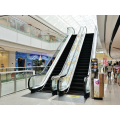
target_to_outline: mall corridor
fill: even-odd
[[[78,97],[80,96],[66,96],[68,97],[72,100],[66,99],[66,101],[62,101],[57,99],[54,99],[58,97],[58,95],[52,96],[51,93],[44,93],[40,92],[40,93],[38,92],[34,94],[31,94],[29,90],[28,89],[26,90],[21,91],[14,94],[12,94],[5,96],[0,99],[0,105],[19,105],[17,104],[22,105],[120,105],[120,86],[116,83],[114,83],[113,76],[113,74],[111,78],[112,79],[108,79],[107,75],[105,75],[106,77],[104,81],[104,96],[103,100],[96,100],[92,99],[89,97],[86,101],[82,102],[82,96],[81,99],[81,103],[79,100],[79,104],[77,101]],[[72,98],[74,97],[74,99]],[[74,100],[75,98],[76,100]]]

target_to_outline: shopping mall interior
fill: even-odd
[[[1,15],[0,18],[0,85],[0,104],[55,104],[120,104],[119,99],[116,99],[119,90],[119,76],[117,79],[117,83],[115,82],[114,73],[114,64],[119,63],[119,50],[120,50],[118,42],[119,40],[119,31],[120,15]],[[110,64],[112,67],[111,74],[108,78],[108,67]],[[116,96],[113,100],[108,98],[112,95]],[[17,100],[11,100],[14,96]]]
[[[65,111],[69,109],[70,110],[69,114],[72,114],[73,108],[72,106],[70,109],[68,105],[73,105],[78,107],[77,114],[79,114],[79,109],[82,111],[88,111],[84,106],[93,105],[91,106],[104,105],[120,105],[120,47],[120,43],[119,39],[120,35],[120,15],[104,14],[97,14],[91,15],[94,13],[88,14],[84,14],[77,12],[77,14],[68,13],[63,15],[58,13],[52,15],[52,13],[48,14],[44,14],[40,11],[33,14],[32,12],[27,14],[21,15],[24,13],[16,14],[11,13],[9,14],[0,15],[0,106],[5,105],[41,105],[37,109],[33,107],[29,108],[26,107],[30,112],[24,110],[24,114],[30,114],[32,120],[35,116],[31,114],[41,109],[41,111],[47,111],[47,113],[50,111],[55,114],[60,107],[51,109],[47,109],[46,105],[55,106],[59,105],[63,107],[62,113],[67,112]],[[98,107],[93,109],[97,114]],[[63,106],[68,106],[66,110],[65,110]],[[25,107],[18,111],[20,113]],[[102,115],[102,108],[99,113]],[[21,118],[23,113],[21,113],[21,116],[19,115]],[[8,109],[4,109],[4,111]],[[13,111],[9,109],[9,111]],[[49,118],[49,114],[47,117]]]

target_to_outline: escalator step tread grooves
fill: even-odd
[[[61,71],[64,64],[69,53],[69,51],[70,51],[73,44],[77,35],[72,35],[65,48],[57,63],[55,67],[54,68],[54,69],[51,74],[46,84],[41,92],[51,92],[51,79],[50,78],[55,75],[58,75]]]
[[[86,77],[88,73],[89,65],[90,58],[91,54],[92,45],[93,41],[93,35],[95,34],[91,33],[93,34],[86,34],[82,49],[79,57],[78,61],[73,77],[70,88],[69,89],[68,93],[65,94],[78,95],[84,95],[85,86],[84,85],[84,77]]]

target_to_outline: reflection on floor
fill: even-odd
[[[53,96],[52,96],[48,93],[44,93],[44,96],[43,93],[37,93],[33,95],[29,93],[31,92],[29,90],[25,90],[20,92],[18,92],[15,94],[8,95],[1,98],[0,99],[0,105],[31,105],[120,105],[120,86],[116,83],[114,82],[113,75],[108,80],[107,75],[105,75],[104,84],[104,99],[102,100],[96,100],[89,98],[85,101],[84,102],[84,98],[82,102],[82,98],[78,100],[79,96],[65,96],[64,99],[60,98],[59,100],[57,95]]]

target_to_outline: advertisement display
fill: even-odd
[[[107,65],[107,58],[104,57],[103,60],[103,65]]]
[[[16,52],[16,58],[15,62],[16,60],[15,67],[25,67],[40,66],[46,66],[46,65],[49,61],[51,58],[52,57],[48,56],[45,54],[40,55],[36,54],[32,54],[26,53]],[[51,65],[55,58],[53,58],[50,64]],[[21,70],[23,69],[21,68],[20,68]]]
[[[94,79],[94,96],[95,98],[99,98],[99,79]]]

